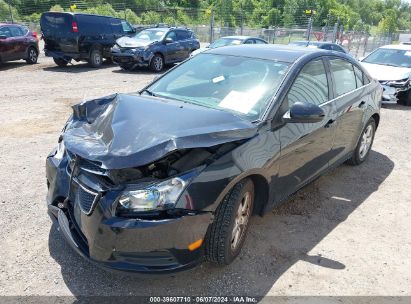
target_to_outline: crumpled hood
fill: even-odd
[[[411,68],[387,66],[383,65],[366,63],[367,62],[361,62],[361,63],[371,76],[376,79],[381,81],[388,80],[386,81],[393,80],[400,80],[405,79],[411,77]]]
[[[63,137],[66,148],[70,151],[84,158],[101,162],[104,169],[118,169],[146,165],[163,157],[170,152],[180,149],[202,147],[209,147],[224,143],[253,137],[257,133],[257,128],[254,124],[231,113],[176,101],[136,95],[117,94],[103,98],[89,101],[73,106],[73,115],[66,128]]]
[[[152,41],[143,40],[139,40],[126,36],[125,36],[116,40],[116,44],[117,44],[121,47],[128,48],[143,47],[148,45],[152,43]]]

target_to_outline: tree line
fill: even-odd
[[[0,0],[0,20],[10,20],[11,14],[15,20],[37,22],[43,11],[72,11],[115,16],[123,18],[134,24],[151,24],[160,23],[192,25],[207,25],[213,22],[217,25],[233,27],[245,26],[254,27],[297,27],[306,26],[310,16],[307,16],[307,11],[311,12],[312,24],[317,27],[332,26],[337,22],[347,30],[363,31],[369,33],[373,31],[384,33],[393,33],[399,30],[411,30],[411,2],[403,0],[202,0],[165,0],[161,1],[153,0],[83,0],[75,1],[59,0]]]

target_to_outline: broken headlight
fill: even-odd
[[[197,175],[195,170],[176,177],[175,177],[153,184],[151,184],[143,188],[124,191],[119,200],[118,208],[122,208],[122,211],[141,212],[159,210],[164,210],[174,208],[179,197],[193,178]]]

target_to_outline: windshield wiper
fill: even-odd
[[[144,89],[140,91],[140,95],[144,92],[146,92],[148,95],[156,97],[156,96],[157,95],[148,89]]]

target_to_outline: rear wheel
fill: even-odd
[[[223,201],[217,209],[215,215],[214,221],[209,228],[207,232],[205,244],[205,257],[210,261],[222,265],[228,265],[235,259],[240,252],[245,240],[245,238],[253,208],[254,196],[254,183],[248,178],[237,183],[233,188],[225,197]]]
[[[97,68],[101,66],[103,62],[103,58],[102,53],[99,49],[93,49],[90,54],[89,62],[92,67]]]
[[[368,156],[372,146],[374,138],[376,128],[376,124],[374,118],[370,118],[361,134],[359,141],[354,152],[352,156],[347,162],[348,164],[353,165],[359,165],[365,161]]]
[[[68,64],[70,60],[65,59],[63,58],[59,58],[53,57],[53,59],[57,66],[58,65],[60,67],[64,67],[68,65],[66,64]]]
[[[30,47],[27,52],[27,57],[26,62],[30,64],[34,64],[37,63],[38,57],[38,52],[35,47]]]
[[[151,59],[150,64],[150,69],[155,72],[157,72],[157,73],[162,71],[164,67],[164,61],[163,57],[159,54],[155,54],[153,58]]]

